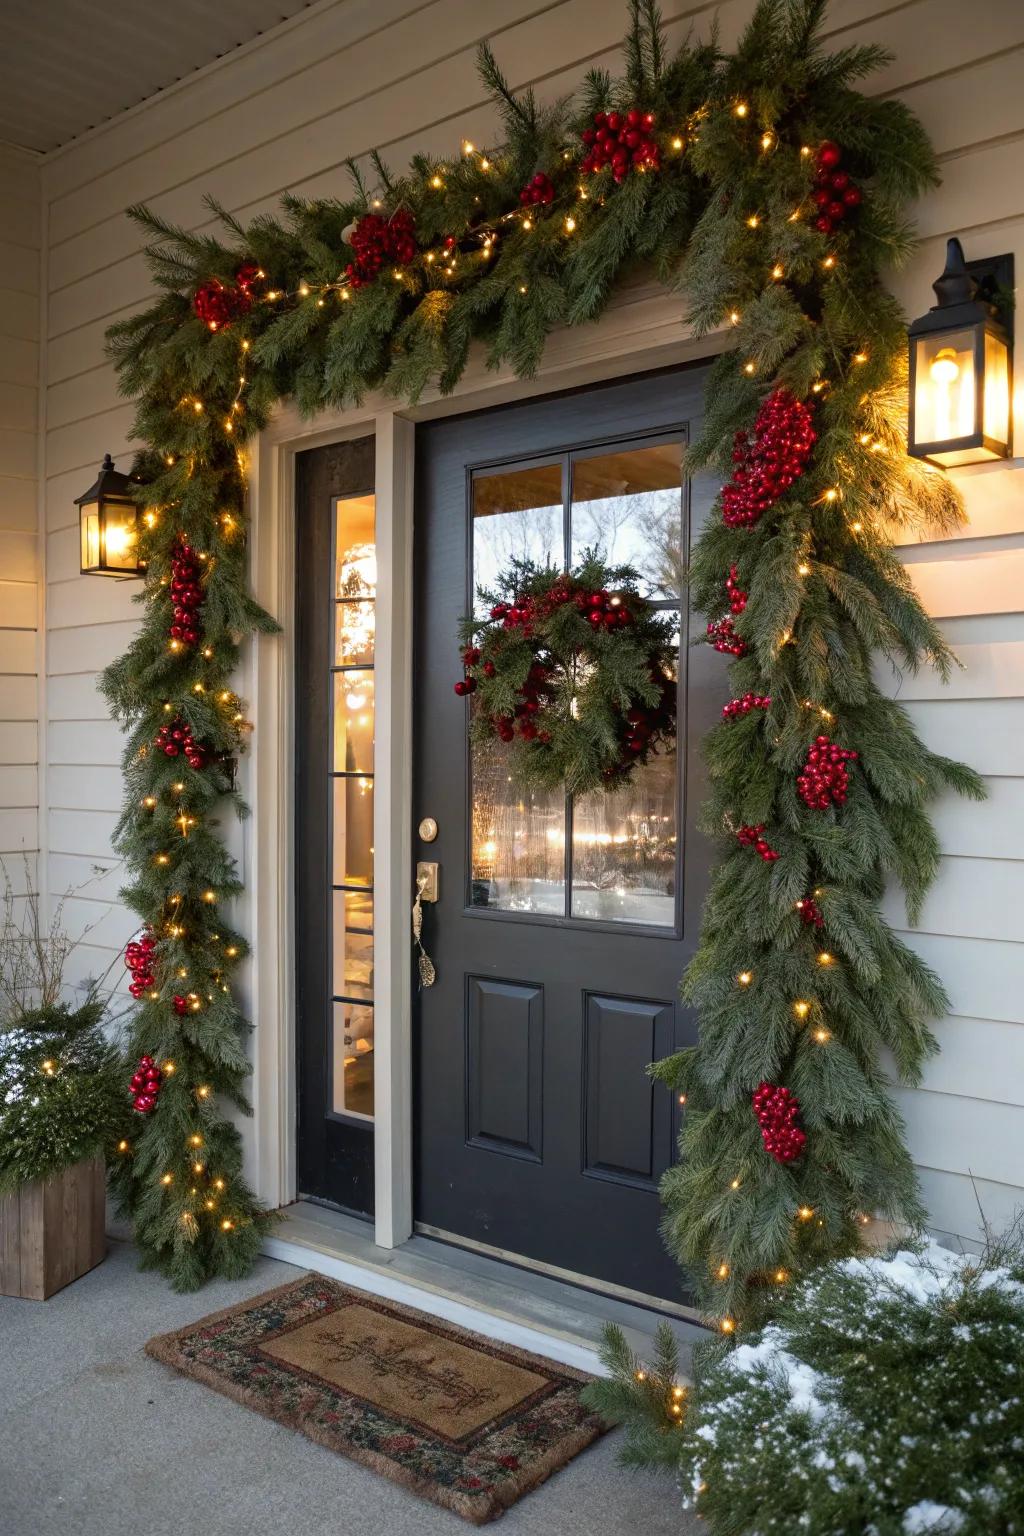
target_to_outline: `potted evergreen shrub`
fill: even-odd
[[[5,897],[0,932],[0,1293],[43,1300],[101,1262],[105,1254],[105,1153],[115,1146],[127,1114],[119,1052],[103,1031],[105,1004],[100,983],[91,984],[83,1000],[70,1003],[62,997],[63,965],[73,946],[60,926],[61,902],[49,931],[42,930],[37,899],[30,894],[21,909],[5,873]]]

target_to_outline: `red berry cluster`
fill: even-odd
[[[848,787],[848,774],[846,763],[858,760],[858,752],[842,748],[823,735],[817,737],[809,750],[804,766],[797,780],[797,789],[804,802],[812,809],[825,810],[832,804],[840,806],[846,802]]]
[[[184,540],[178,540],[172,552],[171,563],[170,595],[173,603],[173,621],[169,631],[172,638],[190,647],[198,644],[202,632],[199,612],[205,596],[202,584],[202,566],[191,546]]]
[[[708,639],[715,650],[738,658],[746,654],[747,646],[744,640],[736,633],[732,619],[723,617],[723,619],[709,622],[706,631]]]
[[[676,686],[673,680],[652,669],[651,680],[660,686],[661,698],[653,707],[637,706],[627,711],[624,744],[627,753],[632,757],[642,756],[647,750],[653,738],[670,729],[675,716],[676,702]]]
[[[771,706],[772,701],[770,696],[761,696],[748,692],[741,697],[730,700],[723,706],[722,715],[723,720],[730,720],[749,714],[751,710],[757,708],[766,709]]]
[[[543,172],[537,172],[529,183],[520,190],[519,199],[521,205],[549,205],[554,201],[555,189],[550,177]]]
[[[735,466],[731,481],[722,490],[723,519],[727,527],[752,526],[792,485],[803,472],[816,438],[809,407],[784,388],[777,388],[763,401],[755,420],[752,434],[741,431],[736,434],[732,456]]]
[[[186,1014],[189,1010],[190,1003],[188,997],[180,995],[175,995],[172,999],[172,1004],[175,1014],[182,1016]]]
[[[860,205],[862,198],[861,190],[851,179],[848,173],[839,168],[842,157],[842,150],[833,141],[823,141],[818,150],[816,160],[815,190],[812,197],[819,212],[814,227],[825,235],[831,234],[835,226]]]
[[[212,279],[201,285],[193,294],[193,310],[212,332],[222,328],[233,320],[248,312],[253,302],[252,287],[263,274],[255,262],[245,262],[236,271],[236,286],[229,286],[216,279]]]
[[[786,1087],[762,1081],[751,1097],[753,1110],[760,1127],[765,1150],[780,1164],[792,1163],[800,1157],[806,1144],[806,1135],[796,1122],[800,1107],[797,1097]]]
[[[466,675],[463,679],[454,685],[454,692],[461,697],[475,691],[478,682],[472,675],[470,669],[481,661],[481,652],[477,646],[466,646],[462,653],[462,657]]]
[[[551,741],[550,733],[537,723],[536,717],[541,711],[545,698],[546,690],[553,668],[537,660],[531,666],[526,680],[519,690],[523,701],[516,705],[513,717],[495,716],[492,721],[495,730],[501,740],[509,743],[517,732],[525,740],[537,740],[546,745]]]
[[[748,594],[740,588],[738,582],[737,567],[732,565],[725,583],[731,612],[735,615],[739,615],[744,611],[747,604]]]
[[[154,746],[163,751],[166,756],[173,757],[184,755],[190,767],[197,770],[205,768],[211,755],[208,747],[194,739],[190,726],[177,715],[173,720],[163,725],[154,739]]]
[[[780,858],[778,852],[772,849],[763,836],[765,829],[764,824],[741,826],[736,833],[737,840],[743,847],[754,847],[762,859],[767,862],[772,862]]]
[[[589,593],[580,592],[575,595],[575,602],[595,631],[601,627],[609,631],[632,625],[633,615],[620,596],[602,590]]]
[[[140,1058],[138,1066],[130,1081],[130,1087],[133,1097],[133,1107],[139,1114],[148,1114],[155,1109],[162,1083],[163,1074],[150,1055],[144,1055]]]
[[[346,277],[352,287],[360,287],[375,281],[386,261],[398,265],[408,265],[417,255],[414,217],[408,209],[399,209],[388,219],[373,213],[365,214],[357,221],[348,238],[356,259],[346,267]]]
[[[621,184],[631,169],[660,169],[660,149],[652,134],[655,122],[654,114],[634,108],[625,113],[599,111],[594,114],[594,126],[585,130],[582,137],[589,150],[580,163],[581,172],[588,173],[611,167],[614,180]]]
[[[132,980],[129,986],[130,995],[138,1000],[146,990],[153,987],[155,981],[153,970],[156,941],[151,931],[146,927],[140,939],[129,942],[125,950],[125,963],[132,975]]]
[[[796,907],[804,924],[820,929],[824,927],[824,918],[815,900],[810,896],[797,901]]]

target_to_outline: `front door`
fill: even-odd
[[[439,901],[425,913],[424,940],[436,967],[437,983],[419,994],[416,1028],[416,1215],[420,1229],[629,1292],[681,1300],[679,1274],[660,1241],[658,1180],[674,1156],[678,1106],[644,1069],[694,1036],[694,1021],[677,997],[680,976],[695,947],[709,851],[693,827],[702,792],[699,742],[721,708],[724,675],[707,646],[690,649],[682,576],[690,543],[714,496],[709,480],[682,483],[681,465],[700,414],[704,369],[687,368],[429,425],[417,433],[414,830],[425,817],[437,822],[436,840],[415,839],[416,857],[439,865]],[[461,675],[456,622],[513,557],[573,566],[588,547],[639,570],[648,596],[679,618],[679,750],[657,756],[620,790],[569,800],[557,793],[524,793],[510,780],[500,744],[469,748],[469,701],[455,696],[452,682]]]

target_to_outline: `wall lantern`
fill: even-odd
[[[74,503],[79,507],[81,547],[81,573],[128,578],[144,575],[145,565],[139,558],[139,507],[132,494],[133,482],[131,477],[117,471],[111,456],[106,454],[96,482]]]
[[[1009,456],[1011,449],[1011,337],[992,299],[1012,295],[1013,275],[1012,256],[967,264],[959,239],[948,240],[945,270],[933,285],[939,303],[909,326],[910,353],[909,453],[943,467],[956,467]]]

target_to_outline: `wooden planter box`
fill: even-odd
[[[48,1179],[26,1184],[9,1193],[0,1195],[0,1293],[43,1301],[100,1263],[106,1255],[105,1228],[106,1183],[103,1157],[95,1157],[70,1167]]]

